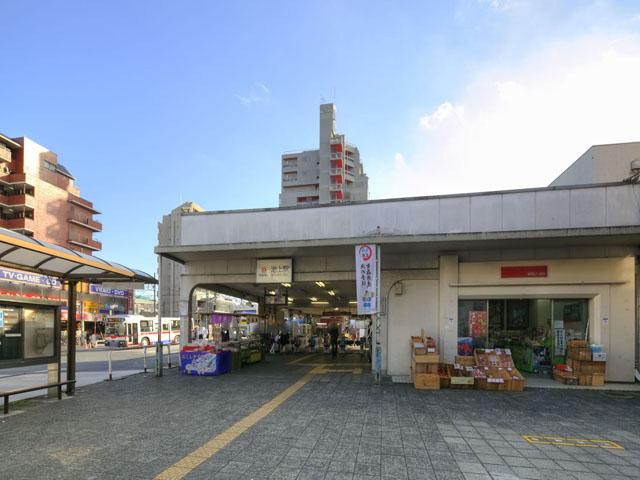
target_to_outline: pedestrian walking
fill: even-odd
[[[329,333],[331,341],[331,354],[333,359],[337,358],[338,343],[339,333],[339,329],[335,322],[333,323],[329,331]]]

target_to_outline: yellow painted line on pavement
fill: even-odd
[[[183,478],[196,468],[272,412],[310,381],[314,376],[329,373],[350,373],[360,375],[364,372],[362,367],[352,367],[353,364],[342,364],[347,369],[337,368],[340,364],[316,364],[306,375],[265,404],[198,448],[156,476],[154,480],[178,480]]]
[[[319,355],[318,353],[311,353],[313,354],[309,354],[295,360],[288,362],[289,365],[296,364],[297,364],[308,358],[313,357]]]
[[[546,436],[523,435],[523,437],[528,443],[536,445],[548,445],[567,446],[591,448],[616,449],[620,449],[624,450],[624,447],[612,441],[596,439],[587,439],[573,438],[554,436]]]

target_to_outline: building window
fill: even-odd
[[[44,168],[50,171],[55,173],[56,171],[56,169],[55,164],[46,160],[43,160],[43,162]]]

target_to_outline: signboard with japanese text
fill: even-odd
[[[357,314],[360,315],[377,313],[378,309],[377,289],[378,279],[376,245],[368,244],[355,246],[356,267],[357,305]]]
[[[257,259],[256,278],[256,283],[269,283],[273,284],[278,283],[291,283],[293,280],[292,272],[293,274],[292,262],[292,258],[286,258],[282,259]]]
[[[533,266],[501,266],[501,278],[525,278],[548,277],[548,269],[546,265],[537,265]]]

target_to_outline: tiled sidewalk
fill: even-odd
[[[522,393],[442,390],[436,392],[416,391],[409,385],[384,384],[376,387],[368,374],[329,372],[315,376],[274,411],[194,469],[184,478],[193,479],[375,479],[612,479],[640,478],[640,394],[531,389]],[[294,356],[273,358],[230,375],[214,378],[184,378],[171,371],[163,380],[139,374],[116,382],[86,386],[75,399],[24,408],[25,413],[4,419],[0,426],[0,448],[5,452],[0,479],[53,478],[82,479],[153,478],[267,402],[309,372],[311,363],[326,363],[326,357],[318,356],[289,365]],[[612,449],[528,444],[521,435],[551,435],[615,441],[625,449]],[[357,363],[359,357],[348,357]]]

